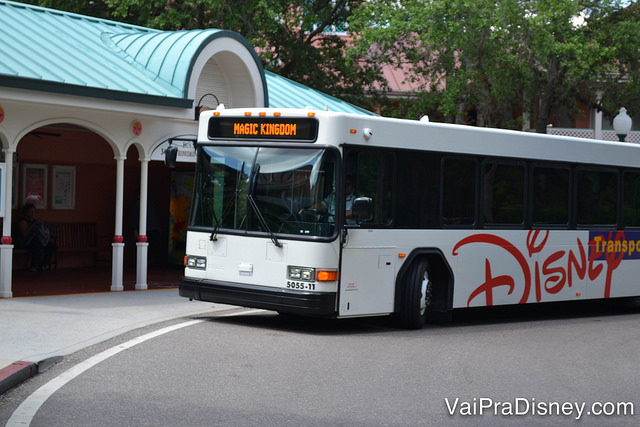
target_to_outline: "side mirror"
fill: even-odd
[[[176,166],[178,150],[178,146],[170,145],[166,148],[165,153],[165,165],[171,168],[173,168]]]
[[[352,208],[352,218],[356,220],[359,223],[367,220],[371,220],[373,215],[373,203],[371,198],[367,197],[358,197],[353,201]]]

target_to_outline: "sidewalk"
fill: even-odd
[[[80,294],[22,298],[0,299],[0,394],[39,372],[43,371],[66,355],[134,329],[171,319],[219,310],[227,306],[189,300],[178,296],[178,289],[153,290]]]

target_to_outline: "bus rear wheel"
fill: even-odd
[[[410,269],[402,286],[400,303],[401,302],[398,319],[401,326],[408,329],[421,329],[425,323],[428,310],[432,302],[432,297],[433,285],[429,268],[429,262],[425,259],[418,259],[413,264]]]

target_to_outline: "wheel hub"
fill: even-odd
[[[421,315],[424,315],[428,306],[431,304],[431,283],[428,276],[425,274],[422,281],[421,286],[420,310]]]

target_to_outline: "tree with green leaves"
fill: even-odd
[[[611,119],[618,114],[620,107],[624,106],[632,113],[636,115],[640,114],[640,3],[625,2],[629,6],[610,11],[600,20],[591,20],[589,31],[595,39],[600,41],[601,46],[609,49],[609,55],[602,58],[600,66],[602,70],[595,79],[586,81],[582,87],[579,96],[581,101],[604,112],[607,117]]]
[[[419,84],[419,90],[413,94],[408,114],[416,116],[436,110],[450,121],[473,122],[476,116],[478,125],[497,127],[520,128],[521,124],[514,120],[514,111],[534,116],[536,132],[544,132],[551,117],[563,108],[573,108],[580,102],[602,109],[607,108],[604,95],[614,88],[637,86],[638,51],[640,32],[639,22],[626,3],[616,0],[410,0],[400,2],[370,0],[354,12],[349,21],[351,30],[358,35],[358,53],[375,63],[384,63],[405,69],[412,81]]]
[[[522,57],[528,65],[532,85],[526,92],[530,100],[538,100],[538,104],[529,106],[530,111],[536,114],[535,126],[536,132],[544,132],[551,116],[563,107],[571,108],[580,102],[592,108],[604,110],[608,118],[614,116],[621,105],[612,108],[603,97],[606,93],[608,100],[612,93],[617,93],[615,104],[623,101],[620,95],[624,88],[633,83],[633,69],[637,69],[640,62],[640,20],[629,13],[628,3],[617,0],[602,1],[570,0],[532,0],[526,21],[527,26],[522,51],[529,45],[530,51]]]

